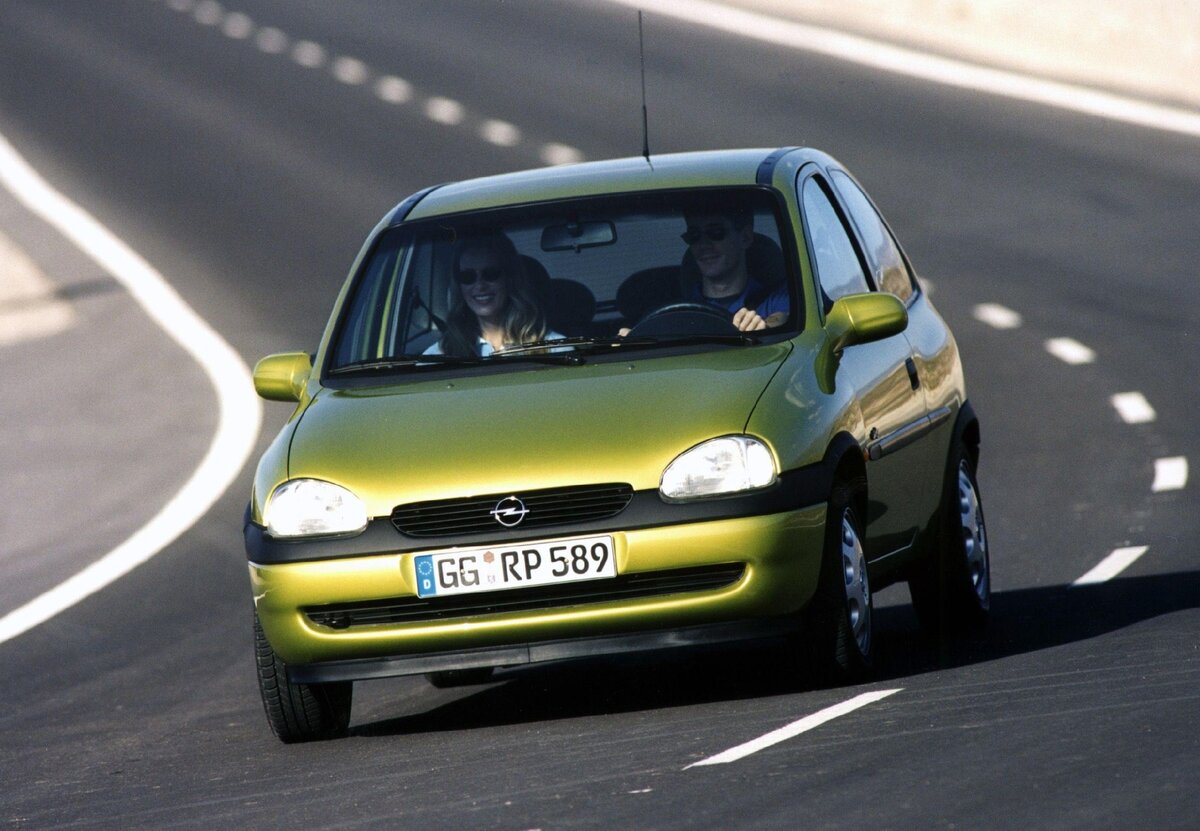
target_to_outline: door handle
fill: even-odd
[[[905,364],[913,391],[919,390],[920,385],[920,381],[916,365],[913,359],[911,357],[906,360]]]

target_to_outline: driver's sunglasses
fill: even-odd
[[[692,245],[698,242],[703,238],[707,238],[710,242],[722,242],[728,235],[730,230],[723,226],[717,226],[715,225],[702,228],[691,226],[681,235],[681,239],[688,245]]]
[[[455,279],[462,286],[471,285],[480,280],[490,283],[496,283],[502,280],[503,274],[502,268],[498,266],[490,266],[480,269],[461,269],[456,272]]]

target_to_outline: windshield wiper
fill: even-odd
[[[558,365],[576,365],[585,362],[581,356],[570,354],[512,354],[506,351],[490,355],[486,357],[432,354],[412,355],[402,355],[391,358],[366,360],[344,365],[331,370],[330,375],[336,375],[363,372],[384,372],[428,366],[475,366],[495,363],[520,361]]]
[[[666,337],[657,339],[656,343],[674,345],[709,344],[727,344],[756,345],[761,342],[759,338],[744,332],[726,334],[706,334],[684,335],[676,337]]]

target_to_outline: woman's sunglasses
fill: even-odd
[[[687,245],[692,245],[698,242],[703,238],[707,238],[710,242],[720,242],[728,236],[730,230],[723,226],[713,226],[702,228],[691,226],[685,232],[681,234],[681,238]]]
[[[503,279],[503,270],[498,266],[489,266],[481,269],[461,269],[456,272],[455,278],[460,285],[471,285],[480,280],[490,283],[496,283]]]

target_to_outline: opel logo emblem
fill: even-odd
[[[521,500],[515,496],[509,496],[499,501],[490,513],[497,522],[506,527],[515,527],[523,521],[529,510]]]

